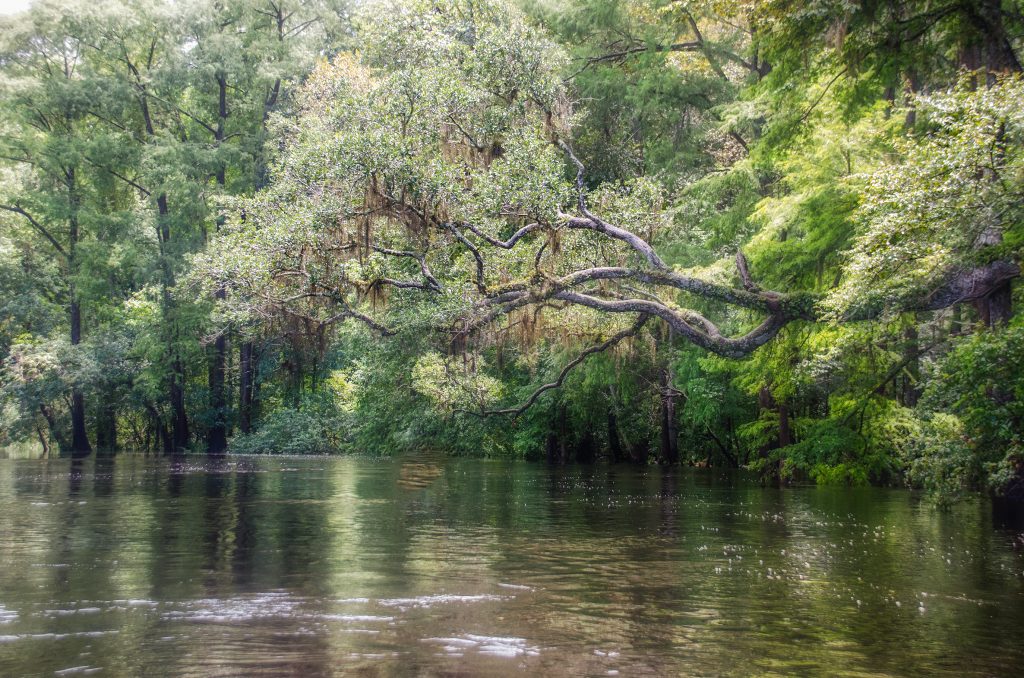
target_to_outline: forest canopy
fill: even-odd
[[[74,4],[45,1],[4,21],[0,36],[0,398],[3,445],[24,441],[67,454],[123,448],[166,452],[394,453],[411,448],[536,459],[748,467],[773,480],[910,484],[946,502],[977,488],[1024,498],[1024,327],[1015,303],[1024,221],[1024,88],[1018,56],[1024,19],[1020,2],[876,3],[756,1],[242,0],[166,2],[111,1]]]

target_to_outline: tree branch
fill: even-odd
[[[568,374],[591,355],[604,351],[614,346],[626,338],[636,335],[649,320],[649,316],[641,313],[630,328],[620,331],[602,343],[590,347],[581,352],[578,356],[563,367],[555,381],[543,385],[537,389],[520,406],[498,410],[491,410],[480,413],[469,412],[483,417],[495,415],[510,415],[516,418],[531,407],[544,392],[561,387]]]
[[[425,254],[409,251],[391,249],[373,245],[372,249],[377,252],[386,255],[411,258],[416,260],[420,266],[421,272],[427,281],[426,287],[435,291],[440,292],[444,290],[439,281],[434,277],[426,263]]]
[[[66,259],[70,258],[66,251],[54,237],[50,234],[48,230],[44,227],[30,214],[18,205],[12,205],[0,204],[0,209],[21,215],[26,218],[33,228],[51,243],[58,253]]]
[[[566,219],[566,223],[569,228],[593,230],[627,243],[644,257],[653,268],[664,270],[668,268],[661,259],[650,244],[635,234],[623,228],[611,225],[590,212],[587,206],[584,181],[585,167],[572,150],[570,146],[561,140],[557,140],[557,144],[577,168],[576,183],[578,208],[585,218],[574,217],[567,215],[559,215]]]
[[[540,223],[535,223],[522,227],[507,240],[502,241],[483,232],[469,222],[464,224],[466,228],[492,245],[508,250],[512,249],[518,241],[526,235],[535,231],[544,228]]]
[[[741,249],[737,251],[735,260],[739,275],[743,285],[744,289],[754,292],[758,291],[758,287],[754,283],[750,274],[747,260]]]

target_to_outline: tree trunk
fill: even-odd
[[[46,421],[49,431],[50,438],[56,441],[59,450],[69,449],[68,441],[59,427],[52,411],[44,404],[40,404],[39,408],[40,412]]]
[[[49,442],[41,426],[35,426],[36,430],[37,436],[42,448],[42,458],[49,458],[50,449]]]
[[[971,70],[984,67],[986,74],[986,85],[991,85],[994,80],[993,74],[1021,72],[1021,64],[1014,50],[1003,19],[1004,13],[1001,0],[982,0],[978,2],[963,2],[961,7],[968,22],[973,28],[977,35],[967,37],[961,48],[961,64]]]
[[[549,432],[545,440],[545,454],[546,460],[549,465],[555,465],[558,460],[558,439],[554,432]]]
[[[977,37],[961,46],[961,65],[970,70],[984,69],[984,82],[977,82],[978,86],[991,87],[995,81],[994,74],[1021,73],[1021,65],[1015,53],[1004,23],[1001,0],[982,0],[976,3],[964,3],[962,7],[968,21],[977,33]],[[983,298],[973,302],[981,321],[988,328],[1006,325],[1012,313],[1012,285],[1008,279]],[[992,246],[1002,242],[1002,234],[997,232],[983,234],[979,242],[980,246]]]
[[[678,443],[678,429],[676,420],[675,403],[676,397],[670,369],[666,368],[661,371],[660,413],[661,425],[660,453],[662,464],[675,465],[679,462]]]
[[[70,167],[65,172],[68,195],[69,221],[68,271],[71,281],[69,285],[69,304],[70,338],[72,346],[78,346],[81,341],[81,308],[74,280],[77,273],[77,247],[80,236],[78,217],[79,199],[77,188],[75,168]],[[70,452],[75,456],[89,454],[91,450],[86,430],[84,394],[76,387],[71,388],[71,413],[72,435]]]
[[[74,455],[88,455],[91,451],[86,429],[84,396],[80,389],[73,387],[71,393],[71,413],[72,435],[70,452]],[[72,300],[70,305],[71,343],[74,347],[79,345],[81,340],[81,318],[80,305],[74,297],[75,293],[72,288]]]
[[[207,435],[207,452],[212,455],[219,455],[226,452],[227,446],[226,423],[226,404],[224,382],[225,376],[226,339],[222,332],[217,338],[214,344],[210,360],[209,375],[210,397],[210,406],[213,418]]]
[[[613,408],[609,407],[607,414],[607,432],[612,461],[617,462],[621,462],[626,460],[626,454],[623,448],[618,428],[617,418]]]
[[[242,434],[250,434],[252,425],[253,387],[255,379],[253,348],[252,342],[242,341],[239,350],[240,355],[239,362],[239,427]]]
[[[220,455],[227,451],[227,419],[225,389],[225,374],[227,343],[224,332],[219,332],[210,357],[209,370],[210,407],[212,413],[212,418],[207,437],[207,454]],[[226,75],[218,74],[217,79],[219,96],[218,105],[218,123],[215,135],[216,144],[219,149],[225,140],[225,122],[228,114],[226,97],[227,91]],[[225,165],[221,160],[216,176],[217,186],[223,191],[226,182]],[[215,293],[216,300],[223,300],[227,297],[224,288],[220,286]],[[217,224],[218,230],[223,219],[218,217]]]
[[[181,360],[176,358],[173,362],[170,385],[171,406],[173,419],[170,452],[181,452],[188,448],[190,440],[189,426],[185,404],[185,395],[183,386],[184,376],[184,369]],[[165,434],[167,429],[162,427]]]
[[[978,313],[981,323],[985,326],[991,328],[1004,326],[1008,323],[1012,313],[1012,287],[1010,281],[1006,281],[985,297],[976,301],[974,305]]]
[[[791,439],[788,408],[776,401],[769,387],[765,386],[759,390],[758,404],[761,411],[777,412],[778,428],[778,438],[774,447],[770,442],[761,447],[760,452],[761,459],[767,459],[771,450],[780,448],[791,444]],[[763,482],[771,481],[781,483],[781,460],[773,465],[766,465],[763,474]]]
[[[779,447],[781,448],[789,446],[793,443],[790,425],[790,412],[788,406],[783,403],[778,403],[779,427]]]
[[[595,459],[595,449],[596,447],[594,434],[590,429],[586,429],[582,434],[576,445],[575,456],[575,462],[585,464],[592,463]]]
[[[904,352],[904,359],[907,373],[903,380],[902,399],[902,404],[907,407],[916,407],[920,396],[920,355],[919,336],[916,323],[905,329],[904,337],[905,341]]]
[[[167,382],[168,393],[171,410],[171,435],[162,421],[158,421],[164,452],[168,454],[184,451],[188,446],[190,437],[184,390],[185,378],[184,364],[176,354],[175,344],[177,337],[176,321],[174,317],[174,302],[171,291],[175,284],[175,273],[171,262],[169,249],[172,235],[170,228],[168,199],[165,193],[157,197],[158,215],[158,225],[157,230],[160,248],[162,274],[161,279],[162,291],[161,304],[162,326],[169,356],[172,356]],[[149,119],[148,107],[144,105],[143,109],[147,123],[147,128],[152,136],[152,125]],[[154,416],[161,419],[154,409]]]

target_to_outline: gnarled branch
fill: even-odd
[[[426,262],[426,255],[411,251],[399,250],[381,247],[374,245],[373,250],[379,253],[392,256],[411,258],[417,261],[420,267],[422,274],[427,281],[427,284],[420,284],[406,283],[383,278],[381,281],[399,287],[419,287],[423,289],[428,289],[437,292],[443,291],[443,287],[430,270]]]

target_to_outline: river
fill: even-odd
[[[1012,547],[1014,532],[996,528],[983,501],[942,514],[908,491],[873,488],[764,488],[743,475],[713,471],[601,466],[555,469],[527,463],[418,457],[382,461],[356,458],[232,457],[219,463],[190,458],[184,462],[128,454],[100,459],[0,460],[0,676],[510,675],[1012,675],[1024,664],[1024,556]]]

